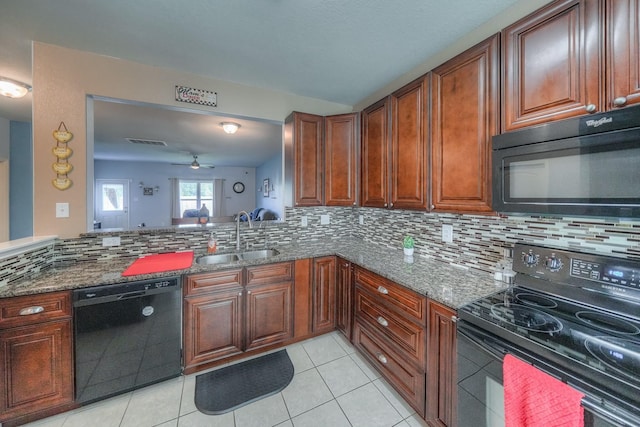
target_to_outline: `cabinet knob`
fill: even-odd
[[[251,293],[251,291],[247,291],[247,294],[250,295]]]
[[[597,111],[597,108],[595,104],[588,104],[585,108],[588,113],[593,113]]]
[[[614,106],[619,107],[625,106],[627,102],[627,98],[623,96],[622,97],[618,97],[613,100],[613,102]]]
[[[386,203],[385,202],[383,206],[386,207],[389,205]]]
[[[377,353],[376,356],[379,361],[383,364],[387,364],[388,362],[387,357],[380,353]]]
[[[353,202],[353,206],[356,206],[356,202]]]
[[[451,317],[451,321],[454,323],[457,323],[458,320],[457,315],[456,317],[455,315]]]
[[[386,295],[389,293],[387,289],[385,287],[381,286],[380,285],[377,289],[379,293]]]
[[[388,327],[389,324],[387,320],[381,316],[378,316],[377,319],[376,319],[379,324],[385,327]]]
[[[430,208],[433,209],[435,209],[435,205],[431,204]]]
[[[30,306],[32,307],[27,307],[23,308],[19,311],[19,315],[22,316],[32,315],[44,312],[44,307],[40,306]]]
[[[239,292],[238,295],[241,296],[242,296],[242,292]]]
[[[392,207],[395,205],[392,203],[389,204],[391,208]]]

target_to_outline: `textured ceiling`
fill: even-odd
[[[65,0],[3,0],[0,12],[0,74],[31,83],[31,62],[30,41],[34,40],[66,47],[189,72],[235,82],[351,105],[355,104],[394,80],[517,1],[513,0],[261,0]],[[17,113],[29,115],[29,97],[21,102],[0,100],[0,117],[19,119]]]

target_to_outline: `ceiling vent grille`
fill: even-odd
[[[167,146],[167,143],[164,141],[154,140],[144,139],[130,138],[126,138],[126,140],[133,144],[151,145],[156,146]]]

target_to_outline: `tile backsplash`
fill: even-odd
[[[571,218],[528,216],[491,216],[448,214],[352,207],[314,207],[310,208],[286,208],[286,222],[277,224],[258,223],[250,230],[244,224],[241,231],[241,248],[259,248],[324,239],[358,238],[374,244],[400,249],[404,235],[412,235],[415,240],[415,256],[421,256],[474,269],[491,272],[496,263],[503,258],[503,248],[510,248],[518,241],[628,258],[640,259],[640,221],[593,218]],[[114,233],[89,233],[76,238],[58,240],[54,245],[0,261],[0,286],[50,267],[54,263],[72,263],[120,257],[137,257],[144,254],[184,250],[193,250],[197,253],[205,253],[210,233],[214,233],[220,251],[234,251],[236,246],[236,223],[227,223],[204,229],[145,229]],[[443,243],[441,237],[443,223],[453,226],[453,243]],[[102,237],[120,236],[120,246],[106,247],[102,246]]]

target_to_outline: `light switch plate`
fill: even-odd
[[[359,215],[359,224],[362,225],[364,224],[364,217],[363,215]]]
[[[452,243],[453,241],[453,226],[449,224],[443,224],[442,229],[442,241],[448,243]]]
[[[321,225],[326,225],[330,224],[330,215],[326,214],[328,215],[321,215],[321,222],[320,220]]]
[[[69,216],[69,203],[56,203],[56,218],[68,218]]]
[[[307,227],[308,225],[308,220],[307,216],[301,216],[301,226],[303,227]]]

